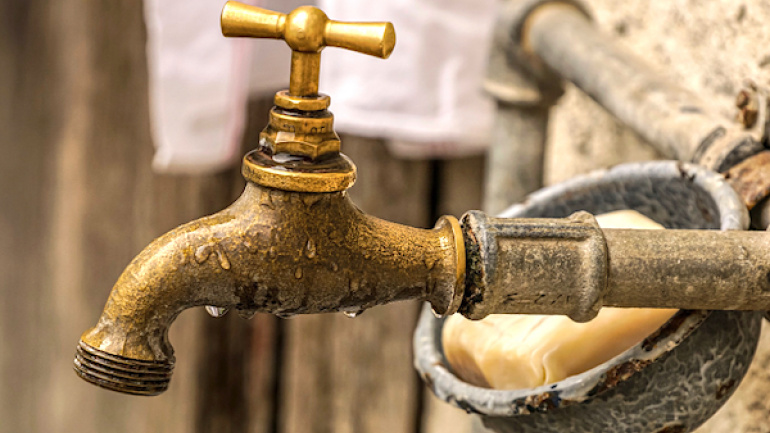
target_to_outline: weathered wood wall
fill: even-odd
[[[152,238],[182,222],[221,209],[236,195],[237,172],[191,178],[154,175],[150,169],[152,150],[149,129],[145,36],[141,2],[125,1],[99,2],[38,0],[23,2],[9,0],[0,2],[0,222],[0,379],[0,432],[77,432],[205,431],[210,418],[200,416],[217,410],[208,389],[239,390],[212,383],[222,375],[231,375],[242,360],[217,359],[217,368],[207,369],[209,351],[204,340],[219,353],[226,352],[218,348],[225,336],[236,337],[245,325],[229,326],[229,322],[204,321],[202,311],[185,312],[171,332],[180,360],[170,392],[154,399],[128,397],[87,386],[73,374],[70,363],[79,334],[95,323],[108,292],[123,267]],[[256,333],[245,347],[258,347],[262,342]],[[242,412],[261,410],[256,404]]]

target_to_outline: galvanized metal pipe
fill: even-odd
[[[491,314],[565,314],[577,321],[591,320],[602,306],[661,308],[740,310],[770,310],[770,234],[762,232],[699,230],[652,230],[600,229],[592,215],[581,211],[565,219],[519,219],[491,218],[474,210],[463,217],[468,261],[465,297],[459,311],[468,318],[479,319]]]
[[[562,77],[572,82],[666,155],[674,159],[697,162],[720,172],[763,148],[756,135],[716,113],[712,104],[706,103],[700,96],[677,85],[598,31],[579,8],[560,2],[543,2],[527,16],[521,40],[524,50],[528,51]],[[509,47],[513,54],[522,47]]]
[[[546,133],[548,121],[548,107],[515,105],[499,101],[493,133],[493,139],[487,157],[484,209],[491,213],[498,213],[515,203],[522,201],[526,195],[542,187]]]
[[[608,229],[603,231],[609,254],[609,270],[606,289],[602,297],[604,306],[739,310],[770,310],[770,234],[763,232],[700,230],[634,230]]]

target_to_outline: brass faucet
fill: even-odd
[[[174,364],[173,350],[168,340],[168,327],[184,309],[206,305],[217,315],[231,308],[247,318],[260,311],[283,316],[341,311],[354,315],[373,306],[401,300],[427,300],[439,316],[459,312],[473,320],[495,313],[565,314],[578,321],[591,320],[602,306],[770,310],[770,242],[767,233],[696,231],[601,230],[592,215],[582,212],[565,219],[495,219],[476,211],[465,214],[462,227],[455,217],[442,216],[433,230],[419,229],[384,221],[363,213],[352,203],[346,191],[355,182],[356,166],[340,152],[340,139],[334,131],[328,96],[317,93],[321,50],[330,45],[384,58],[395,48],[395,34],[391,23],[345,23],[329,20],[322,11],[305,5],[286,15],[230,1],[222,12],[223,35],[284,39],[292,49],[290,90],[278,92],[257,148],[243,157],[242,172],[248,183],[239,200],[220,212],[183,225],[154,240],[129,264],[113,288],[97,325],[82,335],[75,355],[75,372],[84,379],[102,387],[131,394],[156,395],[167,389]],[[679,165],[683,179],[708,179],[740,203],[723,178],[702,168]]]
[[[243,158],[242,172],[248,183],[240,199],[221,212],[187,223],[156,239],[131,262],[115,284],[97,325],[82,335],[74,361],[78,376],[101,387],[132,394],[155,395],[167,389],[174,363],[173,350],[168,340],[168,329],[177,316],[186,308],[207,305],[218,311],[232,308],[247,318],[259,311],[283,316],[340,311],[354,314],[376,305],[407,299],[428,300],[439,315],[456,312],[462,297],[465,267],[463,236],[456,217],[442,216],[434,230],[419,229],[384,221],[363,213],[352,203],[346,191],[355,182],[356,166],[340,152],[340,139],[334,131],[329,96],[317,93],[321,53],[325,46],[335,46],[383,58],[390,56],[395,44],[395,32],[391,23],[348,23],[329,20],[318,8],[303,6],[285,15],[231,1],[223,9],[221,20],[223,35],[283,39],[292,49],[290,90],[277,92],[268,125],[261,134],[258,147]]]

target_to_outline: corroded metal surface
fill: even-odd
[[[603,292],[602,301],[605,306],[738,310],[759,310],[770,309],[770,233],[762,231],[704,231],[682,230],[655,231],[647,230],[618,230],[604,230],[610,262],[607,288]]]
[[[770,310],[770,235],[766,232],[670,230],[664,231],[647,230],[599,229],[584,212],[565,219],[536,219],[490,218],[477,210],[463,216],[468,262],[465,296],[459,312],[473,320],[495,313],[564,314],[576,320],[590,320],[600,306],[739,310]],[[722,221],[730,225],[747,223],[747,214],[735,193],[727,185],[720,175],[688,165],[669,163],[668,167],[675,168],[683,182],[694,182],[719,190],[723,200],[736,206],[728,215],[740,216],[741,221]],[[666,206],[676,206],[682,195],[671,192],[656,194],[659,203],[648,210],[655,212]],[[717,217],[709,211],[710,199],[700,198],[689,203],[704,218],[716,223]],[[665,217],[656,214],[658,220],[665,224]]]
[[[765,150],[742,161],[738,164],[730,168],[725,174],[726,178],[746,204],[747,208],[751,209],[764,199],[770,195],[770,151]]]
[[[761,312],[682,310],[655,333],[624,353],[593,369],[560,382],[528,390],[494,390],[470,385],[454,375],[441,350],[441,330],[444,320],[433,317],[426,308],[423,313],[415,335],[415,364],[423,379],[438,397],[471,413],[480,414],[486,426],[495,432],[591,432],[602,431],[625,432],[692,431],[718,409],[727,399],[740,382],[752,359],[760,330]],[[581,209],[597,214],[623,209],[634,209],[671,229],[705,228],[741,231],[748,226],[748,216],[744,205],[722,177],[700,167],[672,162],[655,162],[640,164],[630,164],[596,172],[537,192],[526,201],[505,211],[501,216],[527,218],[561,218]]]
[[[84,379],[108,388],[135,394],[153,394],[165,390],[174,360],[173,350],[167,339],[168,328],[180,312],[187,308],[206,305],[237,310],[246,315],[259,311],[285,316],[310,313],[343,312],[357,313],[376,305],[407,299],[428,300],[439,314],[454,312],[459,302],[465,259],[456,249],[463,249],[460,228],[455,218],[443,217],[434,230],[418,229],[384,221],[364,214],[353,205],[345,192],[316,194],[281,191],[249,183],[241,197],[230,207],[218,213],[184,225],[156,239],[126,268],[113,289],[98,324],[83,334],[75,368]],[[119,371],[131,371],[132,375],[121,375]]]
[[[762,150],[765,108],[761,102],[758,106],[759,121],[750,129],[722,116],[713,105],[706,102],[701,96],[663,77],[644,62],[595,28],[583,12],[572,6],[548,2],[530,11],[529,16],[522,17],[511,12],[511,7],[504,8],[501,14],[510,15],[518,20],[511,25],[511,34],[523,26],[517,22],[525,19],[526,36],[511,41],[508,50],[512,55],[523,50],[530,54],[530,67],[523,63],[522,70],[526,72],[544,70],[549,74],[554,72],[573,83],[666,155],[674,159],[698,162],[716,171],[722,172],[751,155]]]
[[[308,161],[302,158],[288,158],[278,161],[269,153],[269,149],[258,149],[247,154],[243,159],[242,172],[244,178],[259,185],[286,191],[307,192],[336,192],[345,190],[354,184],[356,177],[356,167],[345,155],[340,153],[323,161]]]
[[[470,319],[480,319],[490,314],[512,313],[521,314],[562,314],[582,323],[595,317],[601,307],[603,291],[607,284],[608,266],[608,252],[602,232],[593,216],[585,212],[578,212],[565,219],[490,218],[481,212],[473,211],[462,216],[468,254],[465,295],[459,312]]]
[[[596,315],[600,307],[712,309],[731,310],[770,310],[770,233],[754,231],[724,231],[599,229],[590,213],[578,212],[566,219],[530,219],[490,218],[476,210],[463,216],[468,262],[465,295],[459,312],[471,319],[480,319],[489,314],[554,314],[567,315],[577,321],[588,321]]]

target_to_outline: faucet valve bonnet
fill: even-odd
[[[330,20],[323,11],[311,6],[301,6],[287,15],[232,1],[225,3],[221,18],[222,34],[228,37],[245,37],[283,39],[292,50],[289,89],[275,93],[275,107],[270,111],[269,124],[260,135],[260,147],[244,159],[243,173],[246,179],[267,187],[300,192],[332,192],[344,190],[352,185],[355,179],[355,168],[349,160],[340,154],[340,140],[333,128],[333,115],[327,109],[330,104],[329,96],[318,93],[321,52],[327,46],[339,47],[386,59],[395,47],[395,32],[392,23],[349,23]]]

